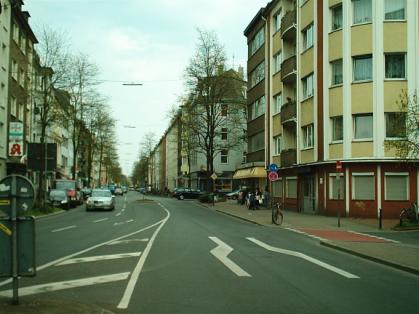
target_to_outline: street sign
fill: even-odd
[[[27,163],[28,169],[35,171],[39,171],[43,170],[50,171],[55,171],[57,166],[57,143],[47,143],[43,144],[37,143],[28,143],[28,150]]]
[[[17,230],[17,241],[18,273],[19,276],[26,276],[28,277],[36,275],[35,252],[35,223],[33,217],[19,217],[16,222],[18,227]],[[11,256],[12,248],[12,237],[4,232],[0,232],[0,245],[2,254],[0,254],[0,277],[8,277],[12,276],[12,260]],[[0,220],[0,226],[2,225],[10,231],[12,228],[12,220]]]
[[[14,195],[16,198],[16,215],[23,215],[32,208],[34,201],[35,197],[35,193],[34,188],[30,180],[23,176],[17,175],[10,175],[0,180],[0,211],[4,212],[6,215],[10,216],[12,215],[11,200],[13,196],[11,192],[12,178],[16,176],[16,195]]]
[[[273,163],[269,165],[269,169],[271,172],[275,172],[279,169],[278,168],[277,164]]]
[[[278,180],[278,173],[275,171],[271,171],[270,173],[269,171],[268,177],[270,181],[274,181]]]
[[[210,177],[214,180],[218,179],[217,178],[217,177],[216,173],[213,173]]]
[[[343,170],[342,166],[342,162],[340,161],[336,161],[336,172],[342,172],[342,168]]]

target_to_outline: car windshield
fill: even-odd
[[[111,197],[112,195],[110,191],[108,190],[95,190],[93,191],[92,192],[92,197]]]

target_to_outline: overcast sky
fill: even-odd
[[[184,70],[195,49],[197,38],[197,27],[216,32],[226,51],[230,67],[241,65],[246,68],[247,46],[243,31],[261,7],[266,6],[267,0],[255,0],[249,1],[235,0],[109,0],[25,0],[24,9],[30,12],[30,24],[35,31],[45,24],[68,33],[73,53],[81,52],[88,55],[100,68],[100,78],[107,81],[99,85],[99,90],[108,97],[113,116],[117,121],[117,135],[119,159],[124,174],[130,175],[134,161],[137,159],[141,140],[144,134],[153,131],[159,140],[168,126],[167,113],[173,105],[178,105],[178,97],[183,94],[183,78]],[[122,86],[119,81],[143,82],[143,86],[135,87]]]

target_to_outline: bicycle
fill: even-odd
[[[272,207],[272,222],[276,225],[281,225],[283,221],[283,214],[282,207],[282,203],[278,202]]]
[[[412,207],[405,208],[401,210],[399,218],[400,218],[400,225],[402,225],[403,220],[406,219],[412,222],[418,222],[418,206],[416,203],[412,203],[411,206]]]

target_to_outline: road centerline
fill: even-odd
[[[103,219],[94,220],[93,223],[96,223],[108,220],[110,218],[101,218]]]
[[[69,226],[57,229],[52,230],[51,232],[53,232],[53,233],[67,230],[72,229],[77,227],[76,225],[72,225],[70,226]]]

